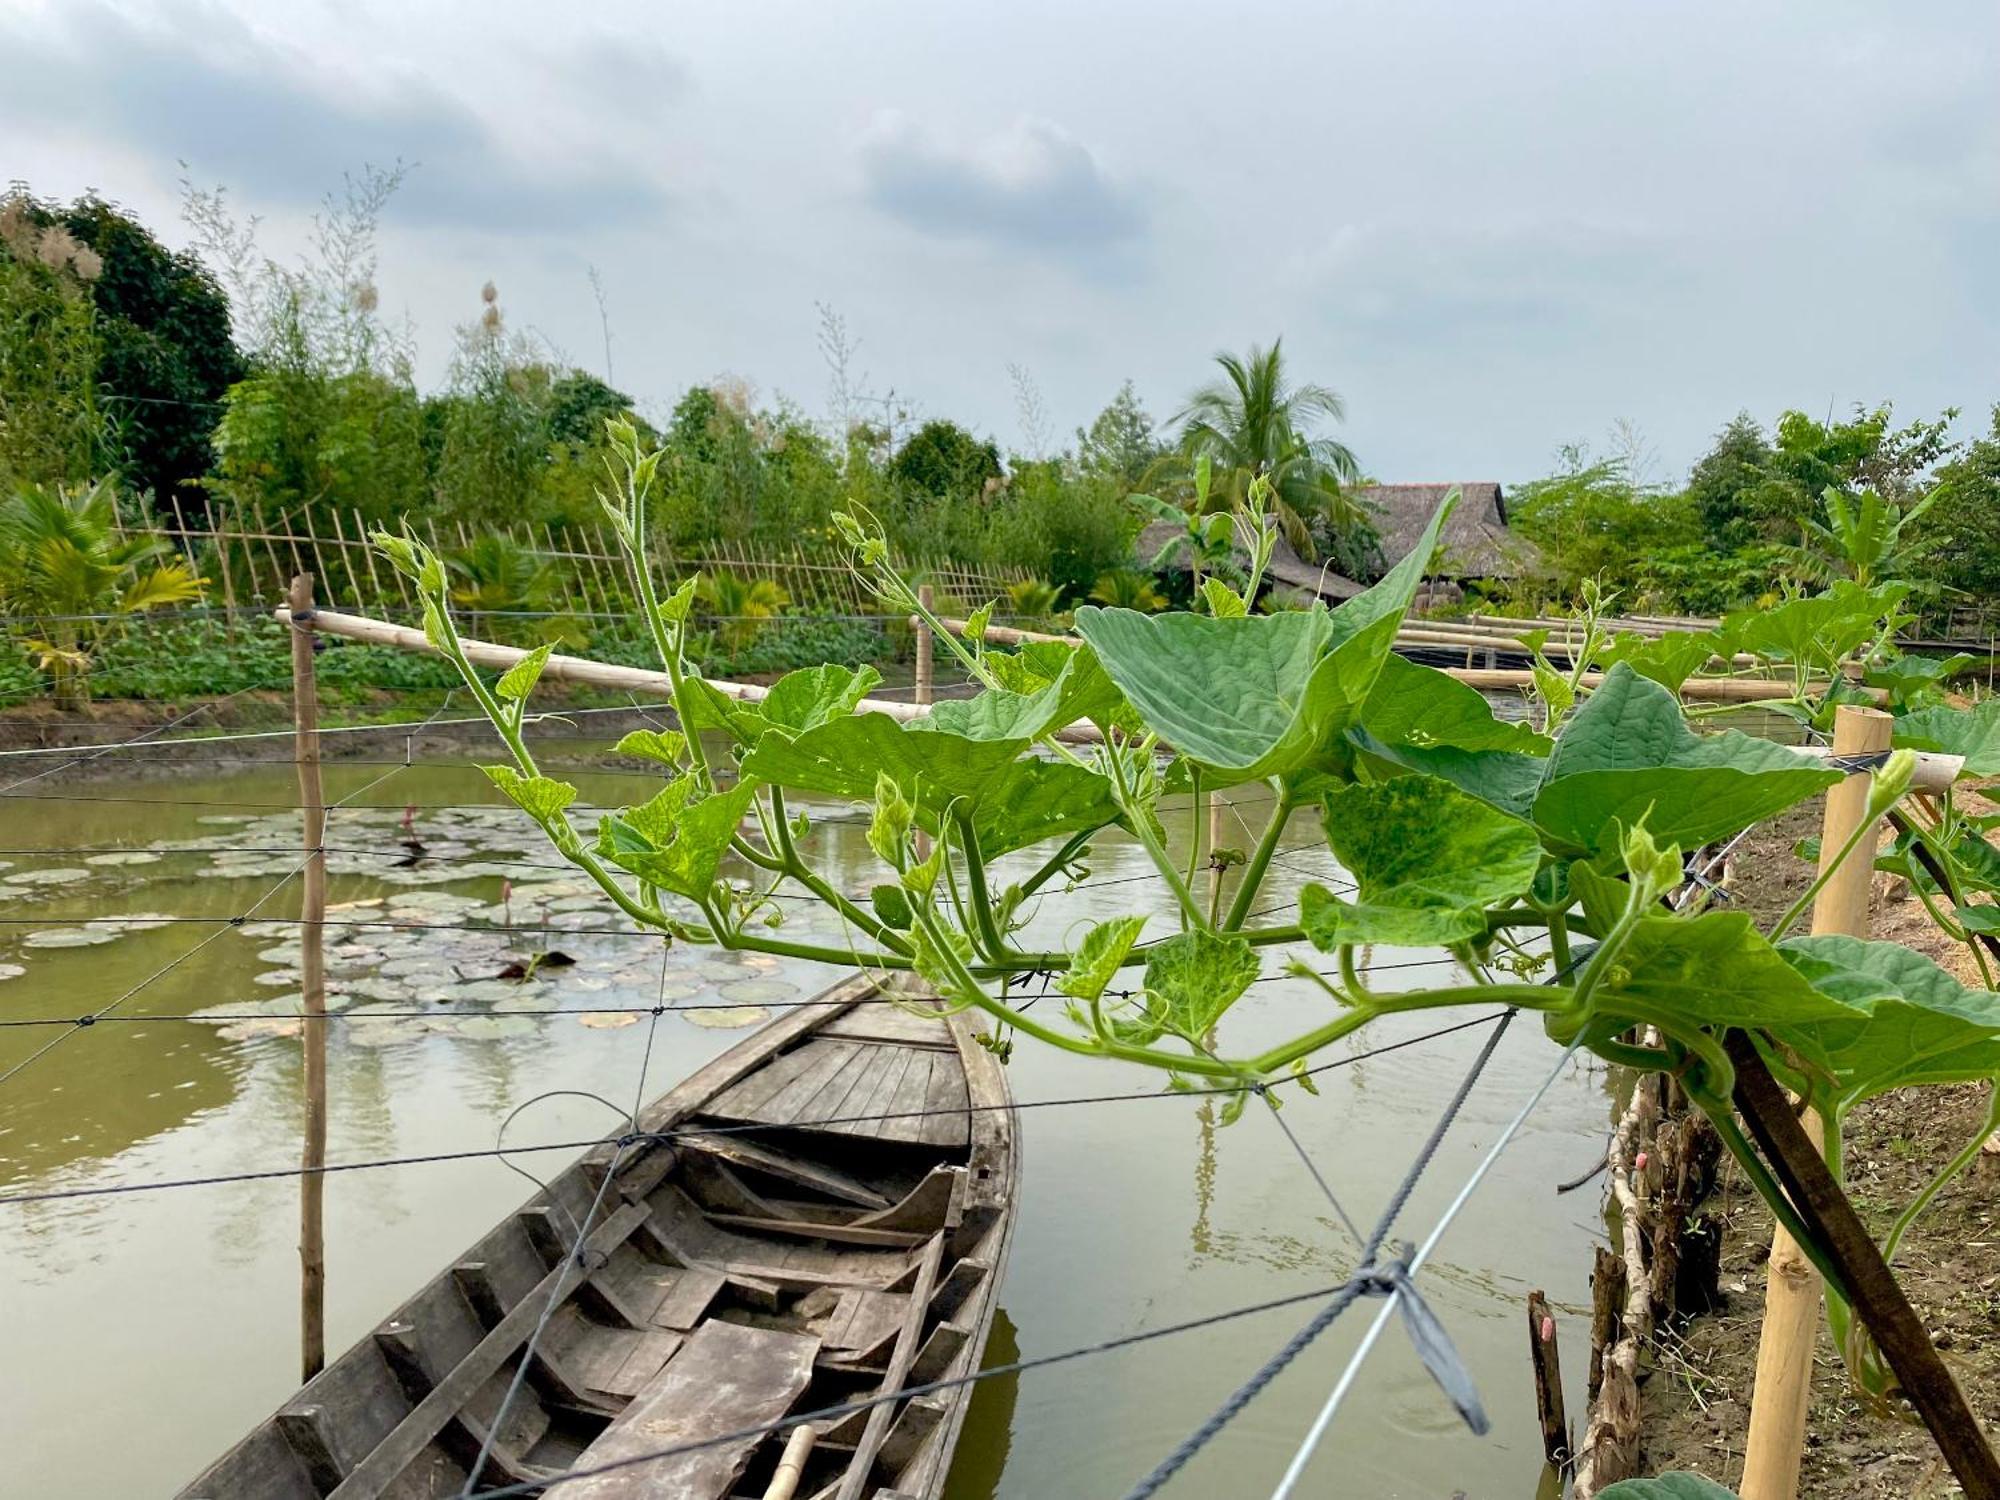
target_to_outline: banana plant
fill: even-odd
[[[1826,521],[1809,516],[1801,518],[1803,543],[1793,556],[1806,575],[1822,581],[1844,577],[1866,588],[1896,576],[1903,530],[1920,519],[1945,493],[1938,487],[1908,505],[1884,497],[1872,488],[1853,495],[1830,486],[1823,493]]]

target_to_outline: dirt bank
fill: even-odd
[[[1708,1207],[1726,1223],[1723,1278],[1727,1309],[1670,1335],[1643,1390],[1645,1473],[1687,1468],[1731,1486],[1741,1477],[1771,1229],[1770,1216],[1733,1170]],[[1982,1421],[2000,1432],[2000,1158],[1987,1155],[1943,1192],[1905,1241],[1895,1266],[1900,1279]],[[1844,1368],[1821,1331],[1800,1495],[1815,1500],[1895,1496],[1923,1500],[1960,1494],[1922,1426],[1871,1412],[1851,1394]],[[1983,1123],[1988,1090],[1971,1086],[1900,1091],[1869,1102],[1849,1122],[1846,1158],[1849,1191],[1863,1216],[1878,1232]],[[1740,904],[1763,922],[1782,912],[1810,882],[1810,869],[1790,852],[1800,838],[1817,834],[1821,810],[1814,802],[1756,833],[1738,853],[1734,890]],[[1939,938],[1915,900],[1892,901],[1878,879],[1873,932],[1923,950],[1976,984],[1964,950]]]

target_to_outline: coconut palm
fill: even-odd
[[[1207,455],[1215,469],[1209,508],[1241,509],[1247,501],[1250,483],[1260,473],[1271,477],[1274,515],[1287,538],[1302,555],[1313,555],[1309,521],[1320,516],[1338,532],[1372,528],[1367,511],[1342,488],[1359,477],[1360,468],[1352,451],[1339,441],[1312,432],[1319,423],[1344,419],[1344,401],[1334,390],[1317,384],[1291,384],[1286,377],[1280,339],[1266,349],[1253,345],[1243,358],[1225,351],[1214,357],[1223,377],[1196,391],[1174,421],[1180,424],[1178,455],[1185,464]]]
[[[171,551],[160,539],[118,535],[113,484],[105,479],[82,489],[23,485],[0,508],[0,610],[27,624],[31,633],[23,643],[38,666],[48,672],[57,706],[79,708],[88,698],[88,672],[95,651],[127,615],[199,598],[202,582],[181,560],[158,561]]]

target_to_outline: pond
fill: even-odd
[[[782,1005],[841,977],[825,966],[664,949],[592,897],[471,766],[363,759],[329,761],[330,832],[331,984],[329,1157],[334,1163],[465,1152],[461,1159],[337,1172],[326,1182],[329,1349],[345,1348],[533,1190],[490,1150],[511,1110],[506,1144],[579,1143],[617,1127],[616,1111],[658,1095]],[[172,963],[97,1026],[0,1029],[0,1073],[63,1037],[0,1088],[0,1194],[132,1185],[296,1166],[301,1109],[295,1012],[298,825],[291,767],[218,761],[151,778],[46,776],[0,806],[0,1021],[74,1017],[104,1007]],[[297,1181],[277,1178],[0,1206],[0,1320],[9,1353],[0,1434],[17,1493],[120,1497],[171,1492],[289,1395],[297,1383]],[[1167,1095],[1026,1111],[1020,1220],[988,1362],[1029,1357],[1339,1282],[1356,1250],[1266,1109],[1221,1128],[1213,1100]],[[1558,1305],[1579,1416],[1596,1191],[1555,1194],[1600,1152],[1610,1107],[1602,1070],[1578,1061],[1564,1073],[1445,1240],[1422,1282],[1477,1378],[1495,1428],[1484,1440],[1466,1433],[1393,1327],[1323,1445],[1305,1494],[1515,1500],[1548,1494],[1530,1395],[1523,1299],[1539,1287]],[[1311,1315],[1303,1305],[981,1386],[956,1457],[952,1500],[1119,1496]],[[1318,1098],[1292,1091],[1284,1116],[1358,1223],[1368,1227],[1485,1039],[1482,1025],[1322,1074]],[[1375,1311],[1366,1304],[1347,1316],[1215,1441],[1170,1490],[1189,1497],[1267,1494]],[[1530,1017],[1511,1028],[1396,1228],[1418,1241],[1558,1057]],[[1032,933],[1053,947],[1085,918],[1134,909],[1151,887],[1136,849],[1103,840],[1085,888],[1043,900]],[[1009,1071],[1020,1102],[1152,1090],[1144,1070],[1060,1054],[1023,1038]],[[1248,1051],[1303,1029],[1329,1005],[1311,985],[1288,980],[1257,985],[1223,1024],[1229,1050]],[[1289,829],[1272,906],[1334,870],[1312,818]],[[862,890],[872,858],[849,810],[824,806],[815,838]],[[1446,971],[1434,953],[1395,952],[1374,978],[1385,989],[1437,982]],[[1353,1055],[1446,1023],[1415,1016],[1346,1040],[1328,1056]],[[646,781],[600,773],[574,777],[598,806],[632,802]],[[543,1176],[578,1154],[568,1148],[511,1158]],[[544,948],[576,960],[499,978]],[[664,1016],[577,1012],[661,1003]],[[1255,788],[1231,816],[1261,822]]]

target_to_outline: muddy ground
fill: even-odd
[[[1644,1390],[1644,1473],[1687,1468],[1731,1487],[1741,1478],[1771,1230],[1768,1214],[1733,1168],[1707,1209],[1726,1221],[1722,1284],[1728,1304],[1723,1314],[1701,1318],[1667,1338]],[[2000,1433],[2000,1170],[2000,1157],[1988,1155],[1944,1191],[1905,1241],[1896,1263],[1898,1277],[1982,1421]],[[1962,1495],[1921,1425],[1871,1411],[1853,1396],[1844,1368],[1821,1329],[1800,1495],[1815,1500],[1894,1496],[1917,1500]],[[1883,1096],[1858,1109],[1847,1133],[1848,1189],[1866,1221],[1879,1231],[1985,1121],[1985,1086],[1907,1090]],[[1764,923],[1787,908],[1810,881],[1811,869],[1790,852],[1800,838],[1817,834],[1821,806],[1814,801],[1754,834],[1737,853],[1733,891],[1739,904]],[[1874,932],[1924,950],[1970,983],[1979,983],[1962,948],[1940,939],[1915,899],[1894,900],[1887,881],[1877,878]]]

